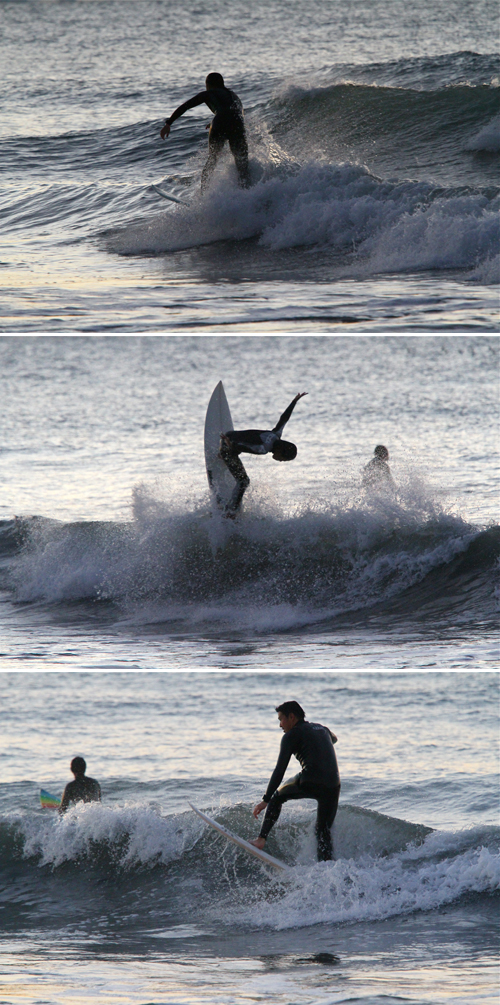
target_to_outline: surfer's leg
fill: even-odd
[[[238,128],[234,128],[229,135],[229,145],[235,161],[241,187],[248,188],[250,184],[250,180],[248,158],[248,146],[243,123]]]
[[[270,831],[279,818],[283,804],[290,799],[297,799],[302,798],[304,794],[297,783],[297,776],[283,785],[275,792],[267,806],[259,837],[266,839]]]
[[[317,815],[315,833],[316,831],[318,854],[318,861],[330,861],[333,857],[333,850],[331,830],[337,811],[340,792],[340,784],[336,789],[332,790],[325,789],[321,795],[320,791],[316,796],[318,803]]]
[[[208,142],[209,142],[209,150],[208,157],[202,172],[201,179],[201,187],[202,191],[206,190],[211,177],[216,165],[219,156],[222,151],[225,142],[225,138],[215,115],[215,117],[210,126]]]
[[[230,514],[235,514],[241,504],[245,492],[250,482],[248,475],[238,455],[233,453],[230,447],[222,439],[220,448],[219,455],[225,463],[236,482],[231,499],[227,506],[226,511]]]

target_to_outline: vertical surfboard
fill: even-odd
[[[208,405],[205,422],[204,437],[205,461],[208,481],[211,492],[219,508],[223,511],[230,500],[236,483],[225,464],[219,456],[220,440],[221,433],[229,432],[234,428],[229,407],[222,382],[221,380],[214,389]]]

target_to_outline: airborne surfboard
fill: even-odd
[[[220,439],[221,434],[230,431],[234,428],[222,381],[219,381],[213,392],[208,405],[205,422],[204,437],[205,462],[209,486],[219,508],[224,511],[231,498],[236,483],[223,460],[219,457]]]
[[[167,200],[178,204],[184,206],[188,205],[184,201],[173,195],[164,191],[161,187],[155,184],[152,184],[152,188],[163,198]]]
[[[281,871],[287,871],[289,866],[264,851],[257,848],[249,842],[230,831],[193,805],[189,803],[194,812],[209,826],[221,834],[229,841],[233,843],[249,854],[261,861],[264,864],[270,865]]]

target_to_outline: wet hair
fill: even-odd
[[[207,75],[205,83],[207,88],[211,87],[218,88],[224,88],[224,80],[221,74],[216,72],[212,72]]]
[[[374,452],[375,456],[379,457],[380,459],[387,460],[389,459],[389,453],[387,448],[383,445],[376,445]]]
[[[83,757],[78,756],[72,759],[70,767],[71,771],[75,774],[85,774],[86,768],[86,763]]]
[[[305,712],[296,700],[289,700],[276,707],[276,711],[281,713],[287,717],[292,713],[300,720],[305,720]]]
[[[297,446],[291,442],[284,440],[280,440],[273,446],[273,453],[278,452],[284,460],[289,461],[293,460],[297,455]]]

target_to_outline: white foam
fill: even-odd
[[[496,253],[498,246],[497,206],[480,193],[435,196],[430,183],[380,181],[361,166],[352,164],[335,165],[313,161],[302,166],[280,163],[262,170],[263,179],[247,191],[232,184],[230,167],[217,178],[208,194],[195,196],[189,208],[176,207],[139,226],[128,228],[112,238],[112,250],[130,254],[163,252],[221,241],[256,238],[262,246],[275,250],[297,247],[327,248],[339,252],[351,268],[357,263],[372,271],[473,268]]]

